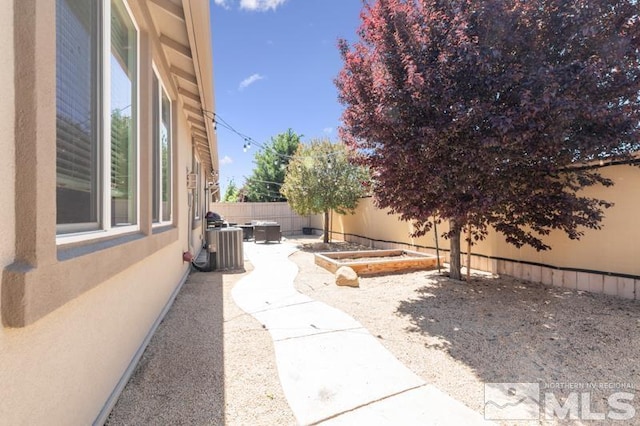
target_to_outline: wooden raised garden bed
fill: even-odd
[[[333,273],[342,266],[349,266],[359,275],[366,275],[390,272],[400,272],[425,269],[431,269],[437,266],[437,259],[435,255],[406,250],[380,250],[358,251],[328,252],[315,254],[315,263]]]

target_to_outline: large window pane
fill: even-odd
[[[74,227],[60,227],[59,232],[82,230],[81,223],[85,229],[97,228],[99,219],[99,171],[98,162],[99,107],[100,91],[98,82],[100,30],[99,8],[96,1],[80,0],[56,0],[56,43],[57,171],[56,189],[57,197],[56,219],[58,225],[79,225]]]
[[[154,73],[153,80],[152,105],[152,154],[152,220],[155,224],[160,221],[160,204],[161,182],[160,153],[159,147],[160,129],[160,86],[159,81]]]
[[[112,0],[111,5],[111,61],[110,65],[111,77],[111,200],[111,226],[117,226],[135,224],[137,215],[136,190],[136,164],[135,117],[136,87],[137,33],[134,25],[121,0]]]
[[[153,163],[152,168],[152,200],[153,204],[152,209],[152,217],[154,223],[165,222],[171,221],[172,205],[172,190],[171,167],[172,162],[171,139],[171,103],[162,85],[157,77],[154,73],[153,82],[152,109],[153,107],[152,159]]]
[[[171,191],[171,153],[171,104],[166,94],[162,90],[162,118],[160,130],[161,158],[162,184],[162,220],[167,221],[171,220],[171,206],[172,202]]]

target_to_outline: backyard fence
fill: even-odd
[[[280,228],[283,235],[303,234],[303,228],[313,228],[317,220],[311,216],[301,216],[294,212],[286,202],[257,202],[255,203],[214,203],[210,204],[210,210],[219,214],[227,221],[231,223],[244,224],[253,221],[270,221],[280,223]]]
[[[585,230],[580,240],[571,240],[564,233],[554,231],[542,240],[553,249],[539,252],[529,247],[517,248],[505,241],[501,234],[491,230],[486,239],[471,247],[471,267],[481,270],[547,284],[640,300],[640,225],[638,218],[640,211],[640,166],[614,165],[601,168],[601,174],[613,180],[615,185],[611,187],[593,187],[585,190],[583,195],[613,202],[615,206],[606,210],[601,230]],[[410,237],[413,230],[411,223],[401,221],[398,216],[376,208],[371,198],[364,198],[360,203],[354,215],[332,215],[332,236],[359,243],[375,248],[409,248],[421,251],[435,253],[436,244],[434,231],[420,238]],[[448,260],[449,241],[440,237],[437,242]],[[438,234],[448,231],[447,223],[439,225]],[[461,249],[465,253],[466,245],[463,241]],[[467,259],[463,256],[463,264]]]

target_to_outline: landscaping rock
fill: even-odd
[[[340,286],[359,287],[359,278],[356,272],[350,267],[342,266],[336,272],[336,285]]]

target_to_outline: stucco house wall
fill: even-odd
[[[209,126],[205,116],[198,117],[201,108],[190,106],[184,90],[196,91],[203,109],[213,110],[212,64],[208,1],[184,0],[165,10],[152,1],[131,1],[126,3],[139,28],[139,187],[139,230],[123,235],[86,239],[63,245],[56,239],[56,54],[55,0],[15,0],[5,2],[0,19],[0,79],[0,206],[0,265],[2,272],[0,307],[2,318],[0,329],[0,424],[48,425],[53,424],[84,425],[103,421],[160,320],[189,273],[189,265],[183,261],[183,251],[198,252],[202,239],[202,221],[194,220],[194,208],[203,209],[209,193],[204,184],[187,190],[187,175],[193,172],[194,155],[202,164],[199,182],[209,181],[218,168],[215,135],[193,126]],[[150,122],[153,63],[172,102],[173,163],[171,167],[173,195],[171,223],[155,227],[150,218]],[[191,54],[196,72],[187,85],[178,78],[172,66],[176,60],[159,35],[158,27],[170,28],[177,21],[176,34],[184,34],[183,44],[190,48],[198,43],[198,56]],[[197,190],[199,206],[192,204]]]

